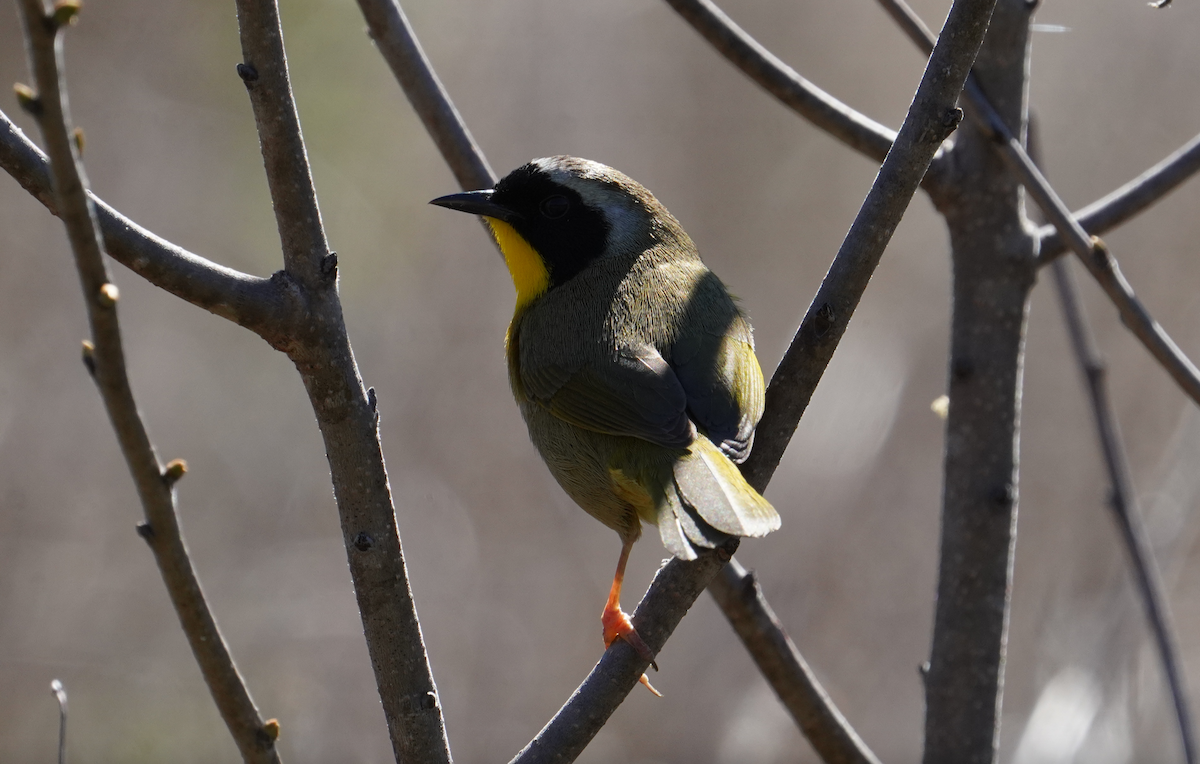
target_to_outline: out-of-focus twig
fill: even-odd
[[[1133,180],[1072,214],[1085,230],[1094,235],[1099,235],[1125,222],[1152,205],[1200,171],[1200,134],[1186,144]],[[1068,250],[1063,238],[1053,225],[1046,225],[1039,232],[1041,244],[1038,263],[1045,264]]]
[[[282,328],[288,324],[299,307],[275,281],[248,275],[204,259],[156,236],[125,217],[89,191],[107,253],[141,277],[186,301],[248,328],[275,344]],[[49,159],[0,111],[0,166],[53,214],[59,214],[52,187]]]
[[[878,161],[883,161],[897,135],[893,131],[846,105],[801,76],[743,30],[710,0],[667,0],[668,4],[723,56],[785,105],[832,136],[854,149]]]
[[[744,568],[735,559],[727,563],[709,585],[708,589],[755,660],[761,671],[808,740],[825,764],[880,764],[876,757],[841,714],[779,622],[764,595],[755,575]]]
[[[463,190],[487,189],[496,183],[495,176],[430,64],[397,0],[359,0],[358,4],[368,24],[369,32],[412,105]]]
[[[57,764],[66,764],[66,736],[68,709],[66,689],[60,680],[55,679],[50,684],[51,692],[55,697],[59,710],[60,719]]]
[[[1125,324],[1188,396],[1200,406],[1200,371],[1179,348],[1136,296],[1107,247],[1099,239],[1089,236],[1029,157],[1019,138],[1014,135],[988,100],[975,77],[970,76],[965,89],[971,114],[1000,148],[1001,155],[1069,248],[1073,251],[1113,302]],[[932,48],[933,37],[929,31],[903,0],[879,0],[910,38],[926,53]]]
[[[195,656],[217,706],[246,762],[278,762],[274,741],[248,693],[206,603],[182,539],[175,510],[173,485],[184,472],[181,460],[161,467],[139,414],[127,377],[117,314],[118,291],[107,273],[95,214],[86,191],[86,181],[73,138],[62,75],[60,30],[78,13],[79,3],[61,2],[49,13],[41,0],[21,0],[22,7],[37,93],[26,105],[41,126],[50,157],[56,206],[67,230],[80,278],[93,338],[84,344],[84,362],[97,383],[145,511],[146,520],[138,530],[153,550],[168,591]]]
[[[1091,332],[1068,263],[1058,258],[1051,267],[1075,357],[1084,377],[1098,438],[1111,486],[1109,502],[1133,569],[1134,577],[1158,651],[1175,710],[1186,764],[1196,764],[1196,745],[1185,680],[1164,587],[1155,562],[1133,485],[1131,472],[1106,384],[1107,370]]]
[[[244,61],[236,68],[250,96],[283,249],[286,282],[303,297],[308,319],[295,327],[284,348],[302,377],[324,440],[357,602],[396,760],[448,764],[451,758],[442,712],[410,588],[378,432],[375,396],[366,390],[353,357],[337,290],[337,258],[326,242],[288,74],[277,5],[273,0],[236,0]]]

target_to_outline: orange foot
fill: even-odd
[[[603,638],[606,648],[610,647],[616,639],[621,638],[631,645],[642,658],[649,661],[654,670],[658,669],[652,652],[634,628],[628,615],[620,609],[619,605],[606,607],[602,615]],[[658,697],[662,697],[661,693],[651,685],[646,675],[642,674],[639,680],[646,688]]]

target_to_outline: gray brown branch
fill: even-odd
[[[97,384],[143,505],[146,521],[138,530],[152,549],[173,604],[211,694],[245,761],[266,763],[279,761],[274,743],[279,727],[265,725],[246,689],[206,603],[182,539],[174,502],[173,484],[182,474],[182,461],[165,469],[160,465],[142,421],[128,381],[117,314],[118,292],[107,273],[95,212],[86,191],[86,179],[74,145],[62,72],[60,32],[75,10],[60,4],[52,15],[39,0],[21,0],[37,90],[35,111],[50,153],[55,205],[68,233],[80,277],[93,338],[85,344],[84,359]]]
[[[958,190],[935,200],[949,227],[953,262],[952,312],[938,582],[932,643],[926,680],[925,764],[994,764],[1000,731],[1019,496],[1018,456],[1023,353],[1029,295],[1035,280],[1035,242],[1022,210],[1020,185],[993,148],[993,138],[972,119],[956,137],[947,185]],[[1032,6],[1024,0],[999,0],[974,68],[1004,118],[1023,129],[1026,117],[1025,78]]]
[[[414,605],[378,434],[374,395],[368,396],[350,347],[337,290],[337,261],[326,243],[289,80],[277,7],[272,0],[237,0],[237,8],[244,60],[238,69],[253,108],[282,244],[287,279],[304,301],[310,318],[297,328],[286,349],[304,381],[324,440],[351,574],[368,647],[396,760],[407,762],[450,762],[450,752],[441,708]]]
[[[1194,175],[1200,168],[1200,134],[1141,175],[1102,198],[1071,214],[1088,233],[1100,235],[1128,220],[1155,203]],[[1041,241],[1039,263],[1044,264],[1064,253],[1067,248],[1063,238],[1051,224],[1038,231]]]
[[[251,276],[212,262],[163,240],[122,215],[88,191],[102,233],[105,252],[149,282],[190,303],[248,328],[274,344],[280,341],[282,329],[293,321],[299,307],[277,280]],[[49,159],[0,111],[0,166],[53,214],[58,215],[58,207],[53,194]]]
[[[709,590],[765,677],[808,740],[825,764],[879,764],[879,760],[861,739],[833,703],[773,612],[753,572],[747,572],[735,559],[726,564],[709,585]]]
[[[1107,368],[1097,348],[1067,262],[1060,259],[1050,264],[1076,360],[1082,372],[1111,489],[1109,503],[1133,568],[1134,580],[1144,606],[1150,630],[1158,650],[1176,714],[1185,761],[1189,764],[1196,763],[1196,744],[1185,679],[1167,599],[1134,490],[1131,471],[1116,417],[1107,389]]]

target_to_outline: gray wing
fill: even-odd
[[[575,369],[555,363],[537,363],[523,356],[520,371],[521,381],[526,395],[561,419],[582,428],[613,435],[630,436],[668,447],[685,448],[694,439],[694,429],[687,416],[688,398],[675,373],[655,348],[644,345],[621,349],[611,361],[602,365],[582,363]]]

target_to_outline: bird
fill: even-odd
[[[484,217],[500,249],[515,286],[516,304],[504,341],[511,388],[534,445],[559,485],[584,511],[617,533],[623,546],[601,621],[605,649],[622,638],[657,669],[653,656],[619,603],[627,562],[644,523],[656,527],[664,547],[675,557],[687,561],[736,537],[762,537],[781,526],[777,510],[745,481],[736,465],[747,459],[764,406],[765,384],[755,353],[751,324],[721,280],[702,263],[696,246],[675,217],[644,186],[609,166],[574,156],[538,158],[515,169],[490,188],[440,196],[430,204]],[[643,673],[641,683],[658,695]]]

